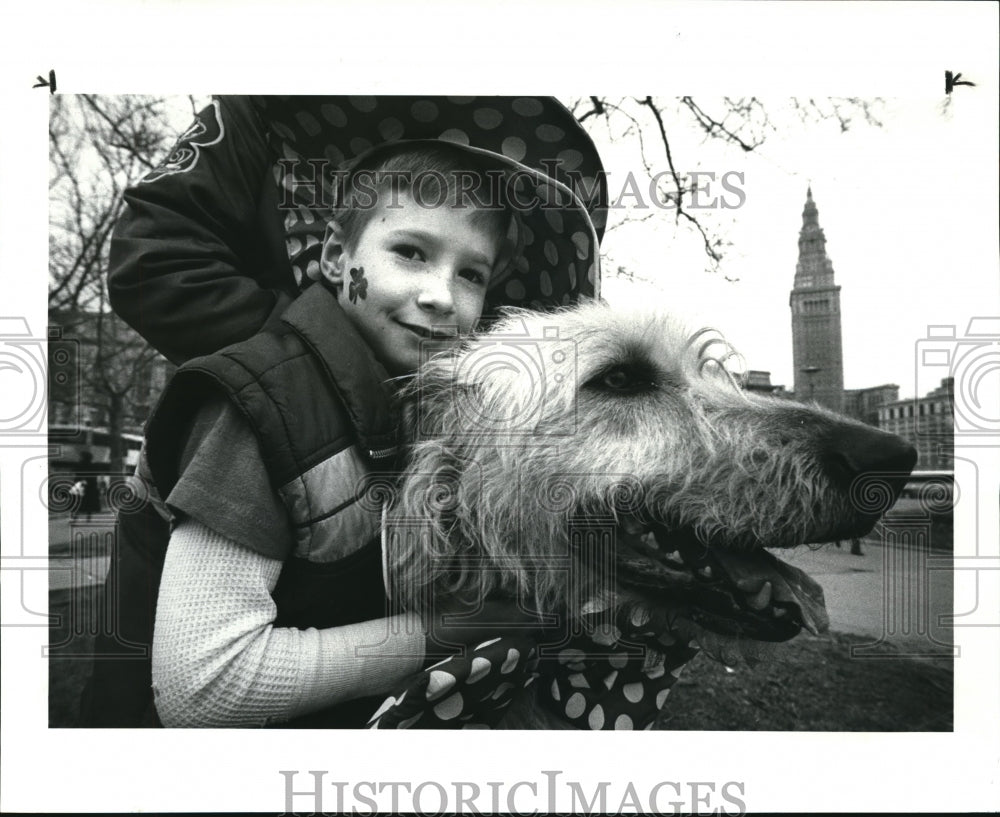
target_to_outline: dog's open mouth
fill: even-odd
[[[699,540],[691,529],[670,530],[660,525],[649,525],[631,517],[620,524],[617,554],[617,582],[655,602],[658,596],[667,598],[672,606],[680,606],[683,615],[706,629],[725,635],[762,641],[785,641],[797,635],[803,628],[814,634],[827,631],[829,624],[822,587],[804,572],[780,560],[762,547],[741,551],[706,545]]]

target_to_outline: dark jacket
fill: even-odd
[[[124,211],[116,226],[110,248],[108,293],[114,310],[173,363],[216,350],[254,334],[276,310],[280,311],[298,292],[288,250],[274,167],[279,155],[251,97],[222,97],[202,110],[163,164],[126,190]]]

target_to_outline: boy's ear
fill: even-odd
[[[342,285],[344,273],[343,267],[344,249],[344,232],[336,221],[331,221],[327,226],[320,260],[321,272],[328,281],[335,285]]]

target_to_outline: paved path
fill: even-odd
[[[852,555],[848,541],[839,549],[832,544],[816,549],[803,547],[775,554],[785,561],[802,569],[818,581],[824,590],[832,630],[871,637],[873,642],[886,641],[898,646],[901,652],[911,655],[946,655],[951,653],[952,630],[940,620],[953,610],[953,576],[951,553],[866,541],[862,542],[863,556]]]
[[[95,514],[89,522],[84,518],[71,519],[68,514],[50,517],[49,525],[49,590],[53,591],[104,583],[110,560],[110,550],[114,533],[114,518],[109,514]]]

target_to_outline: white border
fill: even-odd
[[[87,4],[48,2],[6,19],[2,77],[5,121],[0,137],[0,291],[4,293],[3,315],[24,315],[33,329],[46,326],[46,93],[30,87],[36,76],[55,68],[60,89],[69,92],[245,92],[622,93],[771,92],[941,97],[944,68],[991,78],[997,69],[997,5],[985,3],[626,3],[509,2],[483,7],[461,4],[372,4],[225,2],[105,2]],[[284,805],[280,769],[330,769],[328,780],[541,780],[541,770],[558,769],[577,781],[630,780],[645,790],[662,780],[746,781],[745,804],[753,811],[959,811],[997,808],[1000,730],[998,661],[1000,639],[994,628],[956,631],[964,655],[956,664],[956,732],[950,735],[687,733],[610,735],[396,734],[181,732],[99,732],[47,729],[45,666],[38,649],[45,630],[3,628],[2,783],[0,806],[4,811],[280,811]],[[22,462],[35,452],[11,448],[9,439],[0,440],[3,554],[43,555],[44,519],[15,520]],[[956,542],[977,529],[982,541],[996,541],[996,449],[974,450],[985,518],[958,520]],[[4,598],[20,592],[7,569],[2,576]],[[973,303],[968,315],[998,313],[997,304]],[[984,180],[984,196],[996,196],[996,178]]]

